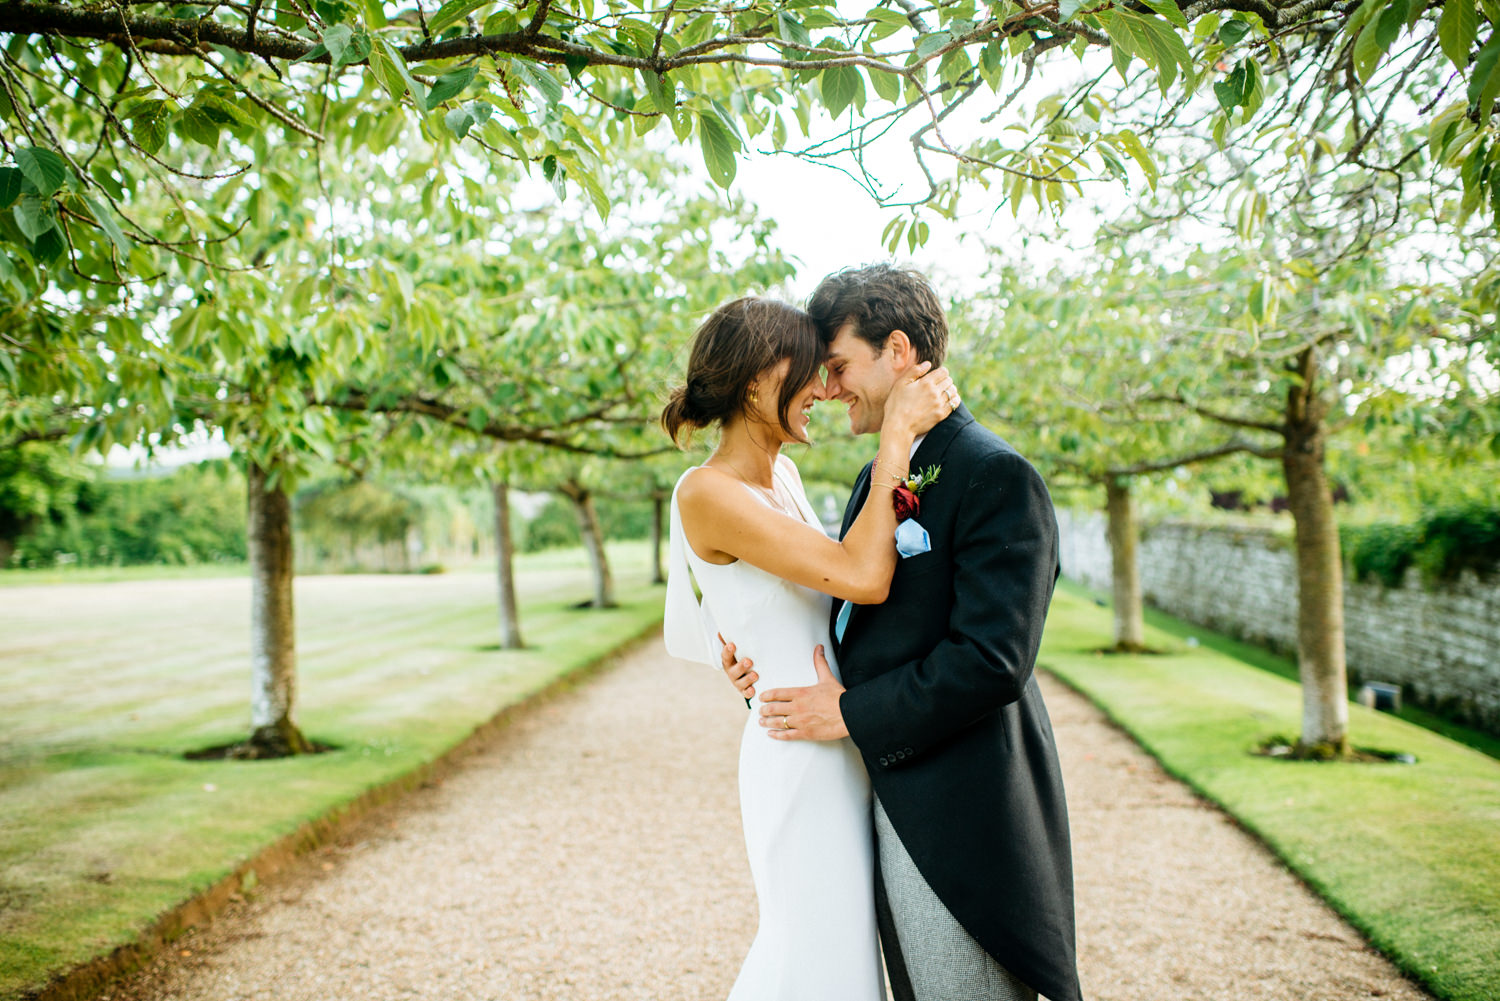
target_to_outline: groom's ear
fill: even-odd
[[[892,368],[897,372],[902,372],[918,363],[915,349],[908,335],[902,330],[896,329],[889,334],[886,343],[886,349],[892,352]]]

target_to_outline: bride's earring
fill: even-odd
[[[759,399],[757,390],[753,387],[748,392],[748,398],[751,403],[758,403]]]

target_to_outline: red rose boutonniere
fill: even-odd
[[[910,476],[902,483],[895,487],[893,494],[893,503],[898,523],[914,518],[920,513],[920,497],[927,487],[937,481],[941,470],[941,466],[930,466]]]

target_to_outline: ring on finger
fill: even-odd
[[[782,729],[791,729],[789,722],[789,716],[784,715],[782,718]]]

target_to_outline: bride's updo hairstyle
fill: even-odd
[[[779,300],[759,297],[743,297],[720,306],[697,330],[691,349],[685,384],[674,389],[660,419],[663,427],[673,440],[681,444],[680,434],[716,424],[721,426],[751,411],[749,395],[752,384],[761,373],[787,358],[792,363],[780,390],[777,410],[782,429],[795,438],[788,411],[796,396],[818,372],[824,352],[814,323],[806,312]]]

